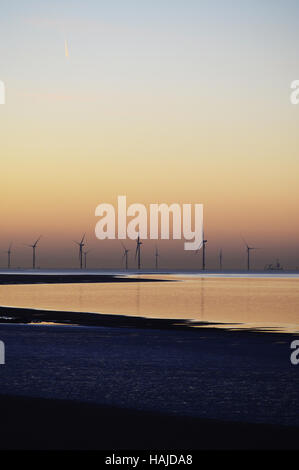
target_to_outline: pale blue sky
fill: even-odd
[[[51,69],[59,64],[59,54],[63,55],[63,43],[65,36],[69,42],[70,53],[74,61],[86,66],[85,77],[109,78],[118,71],[132,79],[134,75],[123,71],[125,59],[137,74],[140,69],[147,73],[154,68],[159,77],[167,80],[173,73],[192,81],[192,76],[203,73],[222,73],[229,65],[229,72],[234,71],[248,65],[262,68],[265,76],[268,72],[293,76],[299,68],[299,2],[295,0],[214,0],[206,1],[158,0],[148,1],[116,0],[104,1],[94,0],[78,1],[74,0],[62,1],[13,0],[1,6],[0,38],[1,75],[8,79],[24,77],[30,81],[30,74],[36,73],[41,66],[51,77]],[[103,68],[99,67],[99,57],[102,61]]]

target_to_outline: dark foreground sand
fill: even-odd
[[[284,427],[269,425],[226,422],[188,417],[173,416],[151,412],[145,412],[98,405],[58,400],[51,400],[1,396],[0,401],[1,424],[0,439],[0,449],[61,449],[65,450],[74,449],[104,450],[139,449],[255,449],[298,449],[298,428]]]

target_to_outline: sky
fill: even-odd
[[[31,1],[12,0],[1,7],[0,30],[0,78],[6,85],[6,104],[0,106],[1,205],[0,264],[5,267],[7,246],[13,241],[12,265],[30,267],[32,253],[23,243],[32,243],[42,233],[38,254],[38,266],[45,267],[78,267],[77,246],[73,243],[87,233],[89,267],[116,268],[121,263],[122,248],[119,241],[97,241],[94,231],[96,223],[95,209],[100,202],[116,205],[117,195],[126,195],[129,203],[203,203],[208,268],[217,268],[219,249],[223,250],[224,268],[245,268],[246,254],[242,235],[250,245],[262,248],[253,254],[253,265],[257,270],[279,258],[286,267],[299,267],[298,173],[299,107],[290,104],[290,83],[299,77],[299,4],[297,0],[208,0],[187,1],[169,0],[135,1],[131,0]],[[159,241],[161,268],[195,269],[201,266],[201,255],[184,252],[183,241]],[[145,241],[143,247],[143,267],[154,267],[155,242]],[[134,242],[129,241],[132,268]],[[64,53],[67,42],[68,56]]]

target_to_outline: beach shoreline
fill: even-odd
[[[0,306],[0,325],[9,323],[16,324],[33,324],[46,323],[51,324],[80,326],[103,327],[145,328],[170,329],[184,329],[192,327],[204,326],[206,327],[221,326],[220,322],[197,321],[185,319],[155,318],[136,316],[87,312],[62,311],[56,310],[6,306]],[[227,326],[224,322],[223,326]]]

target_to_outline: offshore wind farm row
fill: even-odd
[[[121,266],[126,271],[137,268],[138,271],[142,269],[142,245],[144,244],[141,240],[139,234],[136,240],[136,246],[134,258],[134,265],[130,266],[129,259],[129,254],[131,250],[121,241],[120,242],[122,247]],[[86,234],[83,234],[82,238],[78,241],[74,240],[73,241],[78,247],[78,267],[80,270],[87,269],[87,256],[92,250],[87,250]],[[251,255],[252,252],[261,248],[258,247],[250,246],[242,236],[242,238],[246,253],[246,261],[245,268],[248,272],[252,270]],[[199,247],[195,252],[196,255],[202,252],[200,271],[207,271],[206,258],[206,247],[208,240],[203,237],[203,241]],[[32,244],[25,244],[23,245],[32,249],[32,269],[37,269],[37,256],[36,251],[42,236],[41,234]],[[11,243],[5,252],[7,256],[7,269],[12,269],[12,263],[13,243]],[[276,264],[269,264],[265,265],[264,270],[271,271],[281,271],[284,269],[277,258]],[[156,244],[154,254],[154,267],[157,272],[159,269],[159,264],[160,252],[159,254],[158,244]],[[220,248],[218,256],[218,270],[222,272],[224,268],[223,259],[223,249]]]

